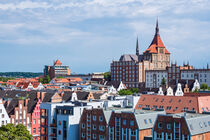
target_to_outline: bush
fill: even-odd
[[[204,83],[202,84],[201,85],[201,89],[203,89],[204,90],[210,88],[207,86],[209,85]]]

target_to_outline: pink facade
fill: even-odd
[[[33,111],[32,116],[32,120],[31,118],[32,122],[31,133],[33,137],[33,140],[40,140],[40,106],[41,100],[39,99]]]

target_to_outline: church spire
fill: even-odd
[[[154,34],[159,35],[159,28],[158,23],[158,19],[157,17],[156,26],[156,33]]]
[[[138,36],[137,36],[136,49],[136,55],[139,56],[139,49],[138,40]]]

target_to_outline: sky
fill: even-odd
[[[0,69],[1,72],[12,72],[16,71],[27,72],[42,72],[45,65],[52,65],[54,60],[59,59],[65,65],[70,66],[71,71],[75,73],[85,73],[109,71],[110,67],[110,63],[114,60],[118,60],[122,54],[130,54],[135,53],[136,39],[138,35],[139,41],[140,54],[144,52],[149,46],[153,38],[155,31],[155,27],[157,16],[159,20],[160,35],[166,47],[171,53],[171,60],[181,65],[188,61],[197,68],[203,68],[209,63],[210,55],[210,0],[109,0],[5,0],[7,1],[0,0],[0,58],[1,62]]]

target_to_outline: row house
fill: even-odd
[[[2,125],[6,125],[10,123],[10,119],[8,114],[6,110],[3,102],[1,98],[0,100],[0,128]]]
[[[112,110],[107,110],[100,108],[95,108],[91,109],[84,109],[80,120],[80,140],[88,140],[93,139],[91,140],[107,139],[107,130],[108,122],[112,112]]]
[[[16,87],[21,89],[22,90],[27,90],[25,91],[34,90],[43,90],[44,88],[44,87],[41,82],[18,82],[16,86]]]
[[[9,116],[9,122],[15,125],[22,124],[26,126],[28,130],[32,135],[33,136],[33,140],[39,140],[40,138],[40,105],[45,98],[45,101],[48,101],[50,95],[50,97],[53,95],[45,92],[41,92],[29,91],[31,92],[23,91],[6,91],[8,92],[2,91],[0,94],[7,112]],[[7,116],[2,114],[2,117],[6,117]],[[3,113],[3,109],[2,107],[2,111]],[[3,122],[6,123],[6,121]],[[0,111],[1,113],[1,109]]]
[[[8,114],[10,118],[10,122],[15,125],[22,124],[26,126],[28,131],[31,133],[31,115],[32,114],[28,113],[28,109],[27,105],[28,103],[28,99],[8,99],[6,102],[5,106]]]
[[[156,140],[206,140],[210,139],[210,115],[208,114],[185,113],[179,113],[181,114],[174,114],[162,115],[164,114],[158,115],[153,128],[153,139]]]
[[[188,111],[195,112],[199,113],[206,112],[210,111],[210,106],[209,99],[210,101],[210,96],[201,96],[201,94],[197,95],[197,97],[194,93],[192,97],[190,94],[190,93],[183,96],[173,96],[155,95],[141,95],[141,96],[135,108],[138,109],[151,109],[149,110],[163,109],[168,113],[172,114],[177,113],[186,112]]]
[[[155,122],[156,118],[158,114],[165,114],[165,111],[161,111],[141,110],[137,110],[133,109],[135,110],[127,111],[115,110],[113,111],[109,120],[108,127],[108,140],[144,140],[144,137],[151,135],[152,135],[152,129]]]

